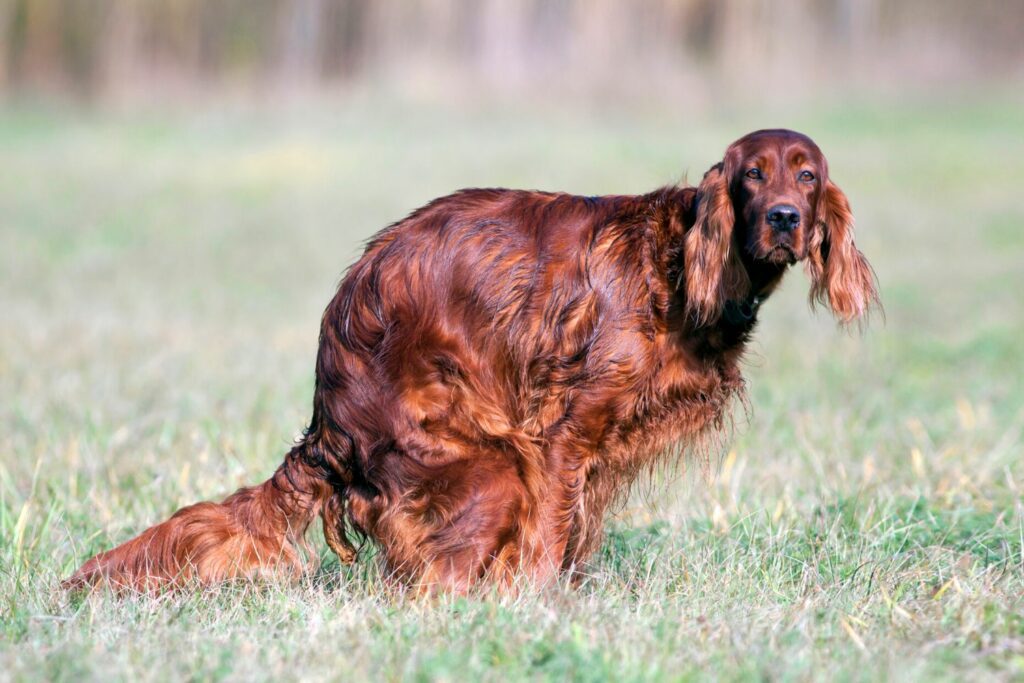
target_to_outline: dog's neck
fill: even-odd
[[[759,308],[778,285],[788,267],[788,264],[767,264],[753,261],[745,256],[741,259],[750,283],[749,290],[745,297],[734,298],[727,301],[723,308],[722,317],[726,324],[735,327],[753,324]]]

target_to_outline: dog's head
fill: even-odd
[[[828,165],[819,147],[805,135],[787,130],[762,130],[749,134],[730,145],[722,162],[709,169],[698,189],[696,221],[685,237],[686,310],[698,323],[707,324],[717,320],[727,300],[751,295],[751,271],[780,273],[788,266],[802,259],[812,280],[811,300],[827,303],[841,322],[850,322],[864,315],[877,297],[873,273],[867,261],[853,243],[853,217],[844,193],[829,179]]]

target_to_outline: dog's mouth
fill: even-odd
[[[796,253],[792,245],[784,243],[778,243],[768,248],[762,259],[775,264],[784,264],[791,265],[797,262],[798,258]]]

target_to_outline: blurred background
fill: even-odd
[[[0,88],[6,93],[43,93],[97,101],[227,94],[266,97],[282,92],[343,94],[356,88],[475,98],[485,95],[612,98],[638,97],[705,108],[736,100],[751,103],[766,95],[792,104],[797,98],[839,93],[943,89],[1020,79],[1024,57],[1024,3],[1008,0],[639,0],[225,0],[4,0],[0,5]]]
[[[950,662],[969,667],[1024,651],[1020,617],[1024,331],[1024,1],[1001,0],[0,0],[0,567],[2,669],[17,677],[105,672],[133,680],[234,670],[238,678],[296,675],[294,644],[309,642],[314,629],[301,614],[320,614],[330,600],[373,601],[373,571],[297,609],[294,594],[268,613],[300,615],[267,628],[200,608],[194,618],[131,616],[101,602],[79,612],[53,597],[53,585],[84,557],[128,538],[178,507],[265,479],[309,418],[320,314],[368,236],[435,197],[466,186],[510,186],[589,194],[638,193],[700,177],[736,138],[754,129],[781,126],[804,131],[820,144],[857,217],[857,242],[877,269],[885,310],[860,335],[839,332],[827,314],[808,312],[806,277],[795,271],[766,307],[746,363],[752,405],[714,481],[655,486],[620,511],[594,570],[600,584],[634,586],[630,566],[646,576],[650,547],[670,557],[648,610],[628,601],[621,621],[579,604],[586,634],[616,628],[579,651],[582,671],[603,660],[617,678],[645,678],[627,667],[660,661],[670,673],[702,661],[710,642],[727,662],[742,650],[764,657],[767,677],[807,677],[800,661],[875,679]],[[436,642],[390,636],[388,615],[367,645],[362,631],[328,639],[364,648],[317,660],[331,674],[356,666],[397,679],[424,652],[455,647],[442,628]],[[570,629],[559,621],[545,637],[528,609],[522,625],[501,630],[562,641]],[[665,628],[639,627],[621,640],[617,626],[665,613]],[[261,658],[238,656],[238,642],[253,643]],[[655,633],[679,633],[670,647],[649,640]],[[488,666],[469,638],[469,661]]]

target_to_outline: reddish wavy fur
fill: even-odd
[[[697,187],[667,187],[643,196],[588,197],[498,189],[465,190],[434,201],[376,236],[342,282],[322,320],[312,420],[303,438],[268,483],[239,491],[222,502],[191,505],[138,537],[87,561],[64,585],[77,588],[101,581],[141,590],[189,579],[201,582],[304,571],[306,527],[319,515],[330,547],[346,562],[356,555],[348,536],[354,532],[376,541],[391,572],[416,586],[463,590],[485,578],[509,584],[517,575],[543,581],[578,566],[599,544],[606,507],[626,492],[635,475],[673,443],[692,443],[705,433],[720,430],[732,400],[743,387],[739,361],[761,304],[793,262],[806,259],[812,299],[827,302],[844,323],[864,315],[877,297],[871,269],[854,244],[850,205],[828,176],[825,160],[813,142],[796,132],[776,130],[753,133],[733,144]],[[780,202],[799,210],[799,225],[789,231],[774,230],[767,215]]]

